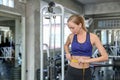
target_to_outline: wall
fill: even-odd
[[[91,15],[96,14],[101,14],[114,13],[120,13],[120,2],[111,2],[107,3],[103,3],[95,4],[91,4],[85,5],[84,9],[85,7],[85,15],[89,15],[93,14]]]

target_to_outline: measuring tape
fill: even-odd
[[[85,63],[83,63],[83,68],[82,66],[83,74],[82,72],[83,76],[83,80],[84,80],[85,70]],[[78,63],[79,63],[79,61],[75,59],[72,59],[71,62]]]
[[[85,70],[85,63],[83,63],[83,68],[82,66],[83,70],[83,80],[84,80]]]
[[[72,59],[71,62],[78,63],[79,63],[79,61],[75,59]]]

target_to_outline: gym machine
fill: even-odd
[[[100,37],[101,41],[104,41],[103,44],[105,48],[108,53],[109,57],[109,60],[106,62],[99,63],[95,63],[91,64],[92,69],[93,68],[93,76],[95,72],[94,71],[97,71],[94,69],[99,68],[101,69],[97,72],[100,73],[103,77],[105,72],[104,70],[105,68],[109,69],[113,71],[113,76],[114,74],[113,79],[114,80],[116,80],[116,74],[117,76],[119,71],[120,72],[119,68],[120,66],[120,54],[119,56],[120,52],[119,53],[120,45],[120,30],[118,29],[103,29],[105,30],[101,29],[97,29],[95,30],[95,34],[96,34]],[[98,49],[95,49],[93,52],[92,58],[93,57],[99,57],[100,56],[99,53]],[[104,37],[107,39],[102,38]],[[103,30],[104,34],[102,32]]]
[[[40,17],[40,80],[44,80],[44,68],[43,61],[44,63],[43,50],[43,21],[44,17],[45,17],[50,19],[50,28],[52,26],[51,22],[51,18],[56,16],[60,16],[61,18],[61,25],[60,23],[61,27],[61,32],[60,39],[61,43],[60,41],[61,51],[61,75],[60,73],[61,77],[58,79],[63,80],[64,80],[64,7],[59,4],[52,2],[49,3],[49,4],[42,7],[40,13],[41,14]],[[49,75],[51,75],[49,70],[48,72],[48,77],[51,77]],[[53,80],[55,79],[49,78],[47,79],[49,80]],[[58,11],[56,14],[54,11],[54,10]],[[50,61],[53,59],[48,60]],[[50,43],[49,46],[51,46]],[[50,34],[51,36],[51,31]],[[51,63],[50,65],[52,65]]]

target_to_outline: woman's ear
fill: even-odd
[[[82,25],[80,22],[78,26],[81,27]]]

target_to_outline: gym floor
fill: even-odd
[[[120,67],[119,69],[120,65],[119,63],[120,59],[118,58],[115,59],[111,58],[108,60],[109,61],[102,65],[97,65],[93,67],[91,67],[92,71],[92,73],[93,79],[91,80],[120,80]],[[114,65],[113,66],[113,64],[114,64]]]
[[[92,72],[92,76],[93,76],[92,80],[120,80],[120,72],[119,67],[113,67],[115,68],[111,67],[93,67],[91,68]],[[7,66],[4,62],[3,64],[0,60],[0,80],[12,80],[13,79],[12,76],[13,78],[11,71],[12,73],[13,67],[9,65],[11,64],[7,64]]]
[[[95,67],[97,68],[92,68],[92,72],[93,78],[92,80],[120,80],[120,71],[119,67]]]

